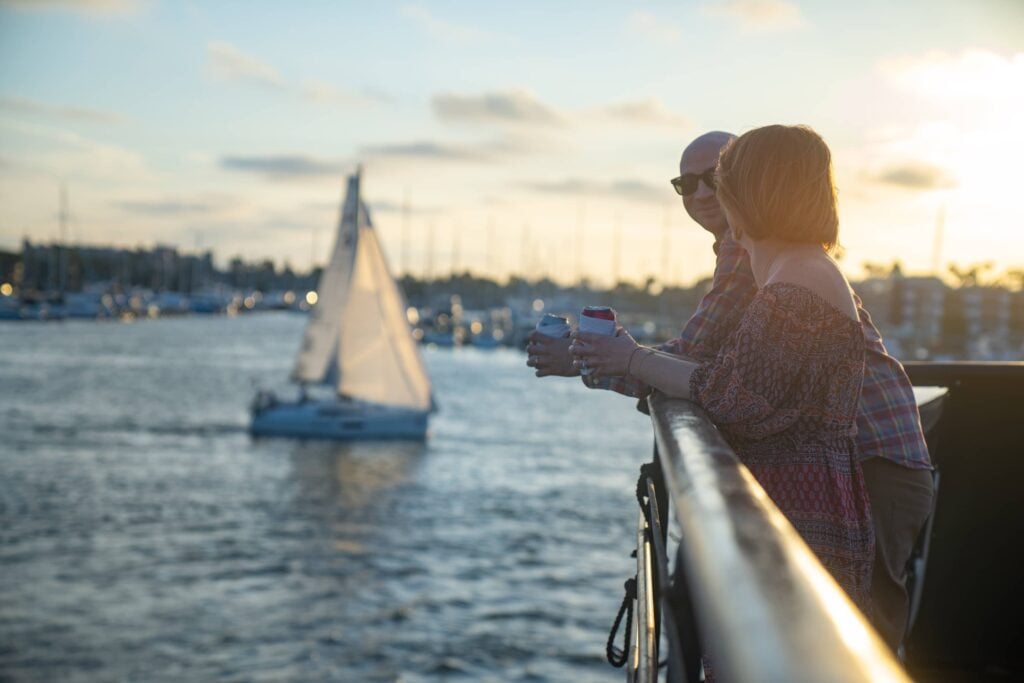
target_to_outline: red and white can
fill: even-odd
[[[582,309],[579,319],[578,331],[610,336],[615,334],[616,326],[616,313],[612,308],[605,306],[587,306]],[[592,371],[583,363],[580,370],[582,376],[588,376]]]

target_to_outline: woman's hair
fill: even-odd
[[[838,242],[838,218],[830,152],[824,140],[809,127],[772,125],[752,130],[731,141],[721,153],[717,171],[717,196],[720,202],[743,220],[748,234],[754,239],[771,237],[791,242],[818,244],[830,252]]]

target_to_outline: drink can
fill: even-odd
[[[616,313],[612,308],[604,306],[587,306],[582,309],[579,319],[578,331],[611,336],[615,334],[616,326]],[[581,375],[586,376],[592,372],[584,363],[580,369]]]
[[[616,313],[612,308],[604,306],[587,306],[582,309],[579,320],[579,331],[607,335],[614,335],[616,327]]]
[[[551,314],[545,314],[536,326],[536,330],[545,335],[551,337],[560,338],[568,336],[571,332],[571,328],[567,318]]]

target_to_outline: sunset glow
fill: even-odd
[[[213,249],[219,260],[268,258],[301,269],[326,260],[337,218],[343,175],[362,162],[366,193],[394,269],[424,275],[465,269],[502,278],[514,273],[569,282],[577,277],[687,283],[712,272],[709,238],[689,219],[669,184],[684,144],[705,129],[742,131],[768,123],[809,123],[834,149],[846,267],[856,277],[865,263],[901,261],[910,273],[991,260],[996,272],[1024,266],[1024,210],[1017,198],[1018,166],[1024,155],[1024,11],[1018,3],[868,2],[853,6],[781,0],[600,3],[553,9],[547,2],[481,7],[449,2],[350,4],[99,2],[0,2],[0,249],[17,250],[23,238],[43,242],[60,239],[60,187],[69,195],[65,237],[72,242],[125,246],[171,244],[185,250]]]

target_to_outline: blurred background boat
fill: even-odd
[[[360,171],[349,178],[336,240],[329,263],[323,272],[292,377],[300,386],[298,399],[284,402],[273,393],[261,390],[253,401],[251,432],[258,435],[344,439],[359,438],[422,438],[426,434],[428,415],[433,407],[430,381],[409,327],[406,301],[391,272],[360,193]]]

